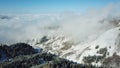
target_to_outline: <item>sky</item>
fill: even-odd
[[[19,13],[17,14],[22,13],[54,13],[67,11],[82,12],[89,10],[87,9],[96,8],[102,8],[102,7],[111,3],[116,3],[120,2],[119,0],[0,0],[0,13]]]

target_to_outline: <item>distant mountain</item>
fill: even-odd
[[[0,15],[0,19],[8,19],[6,20],[11,19],[11,17],[4,15]]]

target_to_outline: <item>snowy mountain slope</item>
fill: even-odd
[[[47,41],[40,43],[40,40],[37,39],[37,40],[38,41],[34,40],[31,42],[28,43],[31,44],[34,46],[38,47],[43,48],[44,51],[46,51],[59,55],[60,57],[67,58],[67,59],[75,61],[79,63],[84,63],[83,58],[89,56],[95,56],[93,55],[99,56],[103,56],[104,54],[103,54],[99,51],[104,50],[105,50],[105,55],[106,54],[105,57],[107,57],[112,56],[115,52],[119,55],[120,55],[119,48],[120,50],[120,45],[119,47],[120,41],[119,42],[120,36],[120,27],[117,27],[110,29],[106,31],[102,34],[95,40],[87,43],[81,44],[77,42],[78,43],[76,43],[68,37],[66,37],[63,35],[52,35],[46,36],[46,39],[48,39]],[[100,62],[97,63],[100,64],[101,60]],[[93,63],[94,65],[94,62]]]
[[[120,49],[118,45],[115,44],[120,42],[116,39],[120,38],[118,37],[119,35],[120,30],[119,32],[120,27],[118,27],[110,30],[109,30],[103,34],[96,40],[88,44],[82,45],[83,46],[87,48],[83,48],[86,50],[84,51],[83,52],[79,58],[79,59],[75,61],[82,62],[83,57],[85,56],[89,56],[90,54],[90,56],[97,55],[102,55],[98,53],[96,52],[98,51],[102,48],[107,48],[107,52],[110,54],[105,57],[111,56],[114,55],[112,54],[116,52],[118,55],[119,53],[117,49]],[[82,51],[80,51],[78,50],[77,55]],[[80,48],[80,46],[73,49],[77,50],[76,49],[76,48]],[[98,49],[97,47],[98,45]]]

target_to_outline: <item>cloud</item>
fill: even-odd
[[[120,17],[120,13],[117,11],[120,11],[117,7],[118,5],[113,4],[109,4],[109,5],[103,8],[99,9],[93,9],[89,11],[88,12],[81,15],[77,15],[77,14],[71,17],[69,17],[69,18],[62,21],[62,27],[60,31],[63,31],[67,33],[67,34],[71,34],[73,37],[74,38],[80,42],[88,42],[92,40],[94,40],[103,33],[107,30],[111,29],[112,28],[116,27],[115,22],[109,20],[113,20],[114,17],[116,20],[119,15]],[[76,39],[77,38],[79,39]]]
[[[54,30],[56,31],[55,34],[60,33],[58,34],[63,33],[67,36],[69,36],[75,40],[79,42],[88,42],[92,40],[94,40],[103,33],[107,30],[108,30],[117,26],[111,21],[110,20],[119,16],[120,16],[119,10],[118,7],[119,4],[111,4],[103,8],[99,9],[91,9],[83,14],[79,14],[72,12],[67,13],[65,12],[58,14],[49,14],[43,15],[45,14],[37,15],[28,14],[18,15],[4,15],[9,17],[9,19],[0,19],[0,42],[3,43],[7,43],[5,42],[11,43],[15,42],[24,41],[30,39],[36,38],[40,38],[45,35],[47,35],[51,32],[50,31]]]

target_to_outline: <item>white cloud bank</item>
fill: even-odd
[[[57,29],[57,32],[62,32],[71,37],[72,37],[80,42],[89,40],[93,40],[99,36],[101,34],[107,30],[112,28],[115,27],[118,22],[117,23],[110,21],[114,18],[116,18],[120,16],[120,11],[118,6],[120,6],[119,4],[115,5],[116,4],[111,4],[103,8],[99,9],[92,9],[87,12],[83,14],[67,13],[63,13],[51,15],[48,14],[44,15],[11,15],[5,15],[11,18],[0,19],[0,43],[9,43],[23,41],[34,38],[38,38],[44,35],[50,34],[49,33],[50,29]],[[60,27],[59,28],[59,29],[56,28]]]

